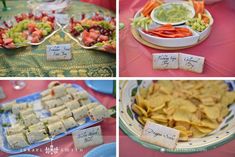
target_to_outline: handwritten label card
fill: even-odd
[[[179,136],[180,132],[178,130],[161,125],[155,123],[150,121],[147,121],[147,123],[145,125],[141,136],[140,139],[147,142],[171,149],[174,149],[176,146]]]
[[[59,45],[47,45],[47,60],[71,60],[72,57],[71,52],[71,45],[69,44],[63,44]]]
[[[153,54],[153,69],[178,69],[178,53],[163,53],[161,54]]]
[[[199,73],[202,73],[203,71],[204,64],[205,58],[203,57],[192,55],[180,53],[179,56],[179,68],[182,69],[191,71]]]
[[[72,133],[74,142],[76,148],[80,150],[81,149],[87,148],[87,147],[96,145],[103,144],[103,138],[101,130],[101,127],[99,126],[94,126],[96,127],[92,127],[85,129],[76,131]]]

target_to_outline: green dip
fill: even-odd
[[[188,8],[181,4],[171,4],[163,6],[162,6],[157,9],[155,13],[155,17],[160,21],[164,22],[175,23],[180,22],[186,20],[190,18],[191,12]]]

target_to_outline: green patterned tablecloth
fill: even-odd
[[[12,50],[0,49],[0,77],[32,77],[36,76],[45,77],[74,77],[78,76],[87,77],[110,77],[116,75],[116,59],[115,55],[93,50],[85,50],[78,46],[76,42],[75,42],[60,30],[59,32],[58,32],[42,44],[38,46],[29,46],[29,47]],[[46,45],[52,45],[54,44],[71,44],[72,49],[71,51],[73,56],[71,61],[46,61]],[[77,1],[73,1],[69,8],[65,11],[70,15],[83,12],[95,12],[99,11],[105,14],[115,15],[111,11],[94,5]],[[11,11],[4,12],[0,11],[1,18],[5,18],[8,16],[13,16],[19,13],[27,11],[27,2],[22,0],[17,1],[11,0],[13,1],[7,1],[7,5],[11,8]]]

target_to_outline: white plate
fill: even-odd
[[[183,38],[163,38],[155,36],[150,35],[144,32],[143,32],[141,28],[136,28],[141,37],[142,38],[146,41],[155,45],[159,46],[172,48],[176,47],[176,48],[192,46],[197,44],[198,43],[202,40],[203,40],[210,34],[212,26],[214,22],[214,21],[211,15],[208,10],[205,10],[205,12],[208,16],[210,19],[210,23],[208,27],[203,31],[202,32],[198,32],[193,30],[188,26],[184,25],[186,24],[179,26],[188,28],[193,32],[193,36],[191,36]],[[162,26],[159,24],[154,22],[153,24],[149,26],[150,29],[158,26]],[[141,8],[135,15],[134,18],[136,18],[141,15],[140,14],[142,10]],[[177,25],[176,27],[178,27]]]
[[[197,43],[199,39],[199,34],[192,30],[190,27],[186,26],[181,26],[179,27],[184,27],[190,29],[192,31],[193,35],[188,37],[180,38],[164,38],[150,35],[144,32],[140,29],[138,29],[139,33],[143,39],[153,44],[165,47],[183,47],[192,45],[197,44]]]

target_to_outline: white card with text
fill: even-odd
[[[159,54],[153,54],[153,69],[178,69],[178,53],[161,53]]]
[[[204,64],[205,60],[205,58],[203,57],[187,54],[180,53],[179,56],[179,68],[182,69],[191,71],[199,73],[202,73],[203,71]]]
[[[71,45],[69,44],[61,44],[59,45],[47,45],[47,51],[46,49],[47,56],[47,60],[71,60],[72,58],[71,49]]]
[[[173,149],[175,148],[178,141],[180,132],[178,130],[168,127],[158,124],[155,123],[150,121],[147,121],[145,125],[141,136],[140,139],[147,142],[154,144],[159,145],[166,148]]]
[[[76,131],[72,133],[73,138],[75,147],[80,150],[81,149],[88,148],[86,147],[93,146],[103,144],[103,138],[101,128],[100,126],[94,126],[96,127],[92,127],[85,129]]]

